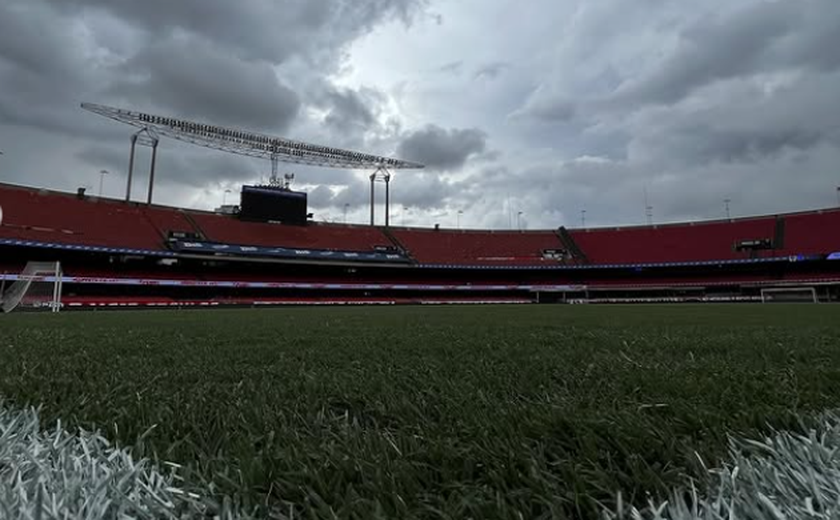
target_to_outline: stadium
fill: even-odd
[[[393,170],[420,168],[418,163],[96,105],[83,108],[133,126],[126,195],[122,200],[5,183],[0,185],[0,307],[0,374],[0,431],[0,512],[23,518],[82,516],[92,518],[767,518],[836,510],[840,420],[836,415],[840,330],[834,304],[840,297],[840,208],[827,208],[790,213],[659,225],[533,230],[472,230],[394,226],[389,219],[388,192]],[[161,136],[271,161],[273,179],[266,185],[242,186],[239,203],[212,212],[154,204],[155,157]],[[276,175],[279,162],[371,171],[371,225],[316,223],[307,209],[307,194],[294,191]],[[137,144],[153,147],[147,199],[133,200],[131,180]],[[376,225],[374,203],[377,183],[385,182],[385,225]]]
[[[515,231],[403,228],[389,225],[389,168],[419,168],[423,165],[351,151],[283,140],[241,131],[95,105],[83,105],[87,110],[141,128],[132,138],[131,161],[125,202],[88,196],[82,188],[75,194],[0,184],[2,281],[53,284],[45,289],[46,303],[57,309],[96,308],[353,304],[540,303],[663,302],[838,301],[840,282],[840,208],[714,221],[628,227]],[[160,134],[229,152],[271,159],[273,180],[267,186],[243,186],[240,203],[214,213],[153,205],[154,155],[146,204],[130,200],[135,143],[141,135],[150,136],[156,153]],[[279,162],[371,169],[371,226],[314,223],[308,212],[305,193],[295,192],[276,178]],[[385,226],[374,226],[375,183],[380,177],[386,181]],[[21,302],[39,304],[35,289]],[[48,272],[31,272],[37,266]]]

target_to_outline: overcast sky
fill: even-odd
[[[236,0],[1,0],[0,5],[0,168],[1,181],[69,190],[86,184],[96,194],[102,168],[111,172],[105,181],[105,195],[123,196],[131,129],[80,110],[79,103],[87,101],[273,133],[281,136],[424,162],[427,170],[394,174],[392,215],[396,224],[455,226],[460,211],[461,226],[508,228],[521,210],[523,228],[579,227],[584,209],[588,226],[644,223],[646,191],[655,222],[724,217],[724,199],[730,199],[732,216],[834,206],[840,181],[840,5],[837,0],[703,0]],[[221,204],[225,191],[268,176],[270,164],[164,140],[160,148],[156,202],[209,209]],[[368,189],[366,173],[291,166],[318,219],[342,220],[344,204],[350,204],[348,221],[366,221]],[[149,151],[140,153],[134,195],[143,198]]]

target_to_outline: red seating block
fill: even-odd
[[[736,252],[733,246],[737,241],[759,239],[774,239],[776,217],[765,217],[756,219],[692,224],[680,224],[650,227],[635,227],[585,230],[569,230],[572,237],[593,264],[620,264],[706,261],[748,258],[748,253]]]
[[[0,185],[0,204],[3,208],[4,218],[0,231],[0,237],[33,240],[53,243],[146,249],[163,249],[163,240],[160,234],[144,215],[142,209],[137,205],[98,199],[80,199],[73,195]]]
[[[554,232],[548,231],[529,232],[493,231],[475,231],[394,229],[390,231],[400,243],[407,248],[415,259],[422,263],[465,265],[557,265],[557,260],[544,260],[543,251],[547,249],[563,249],[563,244]]]
[[[786,238],[784,250],[786,254],[794,255],[799,254],[826,254],[840,251],[840,210],[834,210],[788,215],[786,219]]]

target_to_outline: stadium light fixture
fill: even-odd
[[[82,108],[93,113],[142,129],[154,129],[160,135],[209,148],[246,156],[269,159],[273,162],[281,162],[326,167],[357,169],[373,169],[386,168],[390,170],[405,169],[424,169],[422,164],[398,159],[308,143],[238,129],[222,127],[185,120],[161,116],[89,103],[82,103]]]
[[[134,157],[134,147],[140,135],[144,133],[151,137],[153,152],[149,188],[148,203],[151,205],[158,136],[163,136],[208,148],[246,156],[270,160],[272,173],[270,184],[279,186],[278,167],[279,162],[334,168],[373,170],[386,181],[386,226],[388,226],[388,185],[392,170],[411,169],[421,169],[425,166],[415,162],[287,139],[270,135],[146,113],[90,103],[82,103],[81,108],[92,113],[141,129],[132,138],[132,150],[129,168],[129,179],[126,199],[129,200]],[[373,203],[370,210],[373,216]]]

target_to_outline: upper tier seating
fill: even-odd
[[[784,253],[792,255],[799,254],[824,254],[836,252],[840,252],[840,210],[828,210],[824,212],[796,214],[786,216],[786,238]]]
[[[73,195],[0,185],[0,205],[3,209],[3,221],[0,227],[0,238],[14,238],[65,244],[144,249],[162,249],[164,242],[159,232],[145,216],[141,207],[120,202],[91,199],[80,199]]]
[[[773,239],[775,230],[775,217],[766,217],[728,222],[669,225],[658,227],[594,229],[590,230],[569,230],[572,236],[592,264],[619,264],[706,261],[749,258],[749,252],[735,252],[733,246],[738,240]]]
[[[94,198],[81,199],[74,195],[0,184],[0,202],[4,215],[0,230],[0,238],[21,239],[52,243],[164,251],[167,232],[177,231],[202,235],[209,241],[240,245],[365,252],[375,250],[378,246],[393,247],[392,237],[421,264],[501,266],[557,265],[559,261],[542,258],[545,249],[572,250],[554,231],[487,231],[425,230],[393,228],[387,232],[375,227],[319,224],[292,226],[243,222],[234,217],[208,213]],[[693,223],[646,227],[567,230],[566,242],[573,241],[591,264],[663,263],[747,259],[753,254],[761,257],[840,252],[840,208],[823,211],[736,220],[727,222]],[[784,238],[781,249],[755,252],[736,252],[733,246],[737,241]]]
[[[475,231],[392,229],[391,233],[420,263],[462,265],[557,265],[557,260],[547,260],[543,258],[543,251],[547,249],[561,250],[564,246],[555,232],[547,231],[532,232],[490,231]]]
[[[240,245],[301,248],[342,251],[373,251],[376,246],[394,247],[391,241],[377,228],[370,227],[312,224],[305,226],[293,226],[261,223],[243,222],[234,217],[219,215],[195,213],[192,217],[210,241]]]

